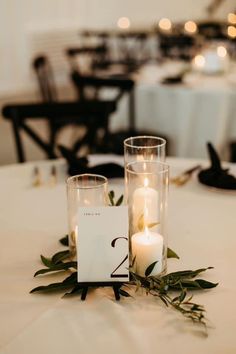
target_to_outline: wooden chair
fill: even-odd
[[[26,159],[23,144],[22,135],[22,131],[26,133],[45,153],[47,158],[51,159],[58,157],[56,151],[56,141],[54,140],[45,141],[28,123],[31,121],[35,121],[38,119],[43,119],[53,125],[64,126],[74,124],[84,127],[86,131],[84,135],[80,139],[76,141],[72,148],[75,153],[86,146],[89,152],[105,152],[109,134],[108,127],[108,122],[110,114],[116,110],[116,103],[113,101],[84,101],[80,102],[47,103],[19,104],[10,104],[3,107],[2,116],[11,121],[15,141],[18,161],[23,163]]]
[[[79,100],[87,100],[86,93],[86,88],[91,88],[95,89],[95,98],[99,100],[99,91],[104,88],[117,88],[118,92],[114,99],[117,104],[121,98],[124,94],[129,94],[129,127],[131,130],[135,129],[135,100],[134,89],[135,85],[134,81],[128,78],[122,77],[124,78],[119,78],[107,77],[107,78],[95,76],[85,75],[81,75],[78,71],[74,70],[71,74],[71,78],[78,95]]]
[[[195,53],[196,41],[195,37],[180,33],[166,34],[159,32],[158,35],[158,43],[159,47],[162,57],[167,58],[174,58],[178,59],[187,60],[187,61],[191,60]]]
[[[229,38],[226,34],[227,24],[216,21],[205,21],[198,23],[198,34],[209,40],[229,40]]]
[[[43,102],[56,102],[57,100],[57,92],[54,79],[53,71],[50,63],[47,57],[43,55],[39,56],[37,56],[33,61],[32,65],[37,77],[38,84],[41,96]]]

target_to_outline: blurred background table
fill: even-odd
[[[140,130],[148,129],[155,134],[160,132],[169,138],[169,153],[171,156],[205,158],[206,156],[205,143],[210,140],[222,154],[227,157],[228,142],[233,140],[236,135],[236,121],[235,117],[236,107],[236,68],[233,67],[231,72],[225,74],[213,76],[207,76],[192,72],[186,74],[183,79],[183,83],[169,84],[162,84],[161,81],[169,76],[177,75],[186,65],[185,63],[168,61],[162,65],[153,64],[142,67],[136,77],[135,101],[136,103],[136,128]],[[124,98],[119,107],[119,110],[112,119],[113,128],[115,129],[127,126],[127,103]]]

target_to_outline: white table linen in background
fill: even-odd
[[[59,173],[59,182],[54,188],[47,185],[37,188],[31,187],[31,180],[34,164],[30,163],[0,168],[0,282],[1,286],[0,297],[0,354],[77,353],[151,353],[174,353],[231,354],[236,352],[235,324],[236,314],[235,300],[236,294],[235,275],[236,223],[235,219],[236,201],[236,193],[214,192],[199,184],[195,177],[186,185],[182,187],[170,186],[169,211],[169,246],[179,253],[181,260],[169,260],[169,270],[191,269],[208,266],[215,266],[214,270],[208,272],[203,276],[213,282],[221,282],[216,289],[195,294],[195,301],[206,306],[210,326],[208,338],[201,335],[197,329],[172,310],[166,309],[160,301],[149,296],[135,294],[135,298],[122,298],[120,302],[116,302],[111,289],[98,289],[88,294],[86,302],[81,302],[79,298],[61,299],[61,294],[29,294],[29,290],[39,285],[43,285],[63,279],[62,275],[33,278],[33,273],[41,267],[39,255],[49,256],[61,249],[57,240],[67,232],[67,212],[65,182],[65,165],[63,160],[37,163],[47,183],[51,164],[55,164]],[[195,165],[199,161],[191,160],[169,159],[172,175]],[[117,196],[123,191],[122,180],[116,180],[109,186],[117,191]],[[92,157],[92,162],[102,162],[103,158]],[[236,167],[231,165],[232,170],[236,175]]]
[[[183,84],[169,85],[164,85],[160,83],[162,79],[169,75],[174,75],[181,70],[180,63],[172,62],[159,67],[154,65],[142,69],[136,80],[137,85],[135,90],[136,104],[136,128],[142,131],[150,131],[154,134],[162,134],[169,138],[171,156],[199,158],[206,158],[207,154],[205,146],[206,142],[211,141],[221,153],[223,156],[227,157],[227,150],[229,141],[236,139],[236,78],[235,76],[236,68],[233,67],[231,72],[225,75],[207,76],[192,73],[186,74]],[[120,103],[118,112],[111,118],[111,127],[114,130],[127,126],[128,118],[127,97]]]

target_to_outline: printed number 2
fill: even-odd
[[[128,278],[128,274],[114,274],[122,265],[128,258],[128,255],[126,255],[124,259],[121,262],[114,270],[111,274],[110,277],[113,278],[123,277],[124,278]],[[116,241],[120,239],[124,239],[128,241],[128,238],[124,237],[119,237],[112,240],[111,245],[113,247],[115,247],[116,243]]]

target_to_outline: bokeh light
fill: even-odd
[[[217,53],[219,57],[223,58],[227,56],[227,51],[225,47],[223,46],[218,46],[217,49]]]
[[[234,38],[236,38],[236,27],[232,26],[228,26],[227,32],[229,37]]]
[[[117,26],[122,29],[128,29],[130,26],[130,19],[127,17],[122,17],[120,18],[119,18],[117,22]]]
[[[194,63],[196,67],[201,68],[203,68],[205,64],[206,61],[204,56],[202,55],[196,55],[194,59]]]
[[[232,24],[236,24],[236,14],[233,13],[229,13],[228,16],[228,22]]]
[[[185,31],[192,34],[197,32],[197,26],[195,22],[193,21],[187,21],[184,26]]]
[[[166,18],[162,18],[159,22],[159,24],[158,24],[161,30],[165,30],[167,31],[171,30],[172,26],[172,24],[170,20],[171,19]]]

